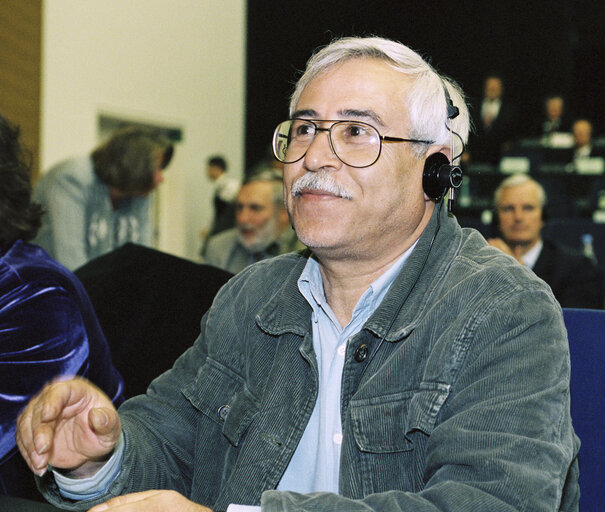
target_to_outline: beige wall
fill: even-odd
[[[158,192],[159,215],[159,249],[196,260],[200,242],[198,234],[212,220],[209,183],[204,173],[206,157],[215,152],[225,155],[235,176],[241,176],[244,156],[245,41],[245,0],[44,0],[43,7],[40,166],[43,173],[51,165],[68,156],[87,153],[98,141],[98,115],[105,114],[132,120],[177,127],[183,130],[184,140],[177,145],[174,159]]]
[[[41,0],[1,0],[0,13],[0,112],[11,122],[20,126],[21,141],[31,154],[33,177],[38,174],[40,87],[41,33]]]

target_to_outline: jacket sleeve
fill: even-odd
[[[436,425],[428,437],[421,433],[415,439],[427,437],[424,470],[424,487],[418,493],[393,490],[368,495],[362,499],[356,500],[329,493],[302,495],[288,492],[266,491],[262,497],[263,512],[383,511],[388,510],[418,512],[457,511],[532,511],[573,510],[577,503],[577,467],[574,461],[579,443],[573,433],[569,410],[569,359],[566,336],[560,311],[545,292],[513,292],[505,300],[476,308],[458,332],[456,342],[468,347],[447,398],[439,413]],[[568,474],[572,474],[565,503],[560,503]],[[447,325],[442,336],[457,336]],[[396,472],[405,468],[390,468]],[[399,435],[407,435],[401,429]]]
[[[61,375],[72,376],[87,370],[89,359],[89,347],[87,335],[77,302],[63,287],[48,283],[28,283],[14,289],[0,300],[0,327],[2,346],[0,357],[0,379],[2,392],[0,396],[0,458],[15,447],[16,418],[32,396],[40,390],[45,383]]]

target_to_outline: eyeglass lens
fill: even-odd
[[[373,164],[379,156],[381,149],[381,142],[379,132],[373,127],[365,123],[346,121],[340,121],[332,124],[330,128],[321,128],[311,121],[298,119],[293,119],[280,123],[276,129],[273,140],[273,147],[276,158],[283,163],[292,163],[301,159],[305,154],[319,132],[324,131],[328,132],[332,149],[338,158],[345,164],[355,167],[365,167]]]

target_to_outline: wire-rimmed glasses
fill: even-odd
[[[308,149],[319,132],[327,132],[331,149],[340,161],[351,167],[361,168],[373,165],[380,156],[383,142],[407,142],[425,144],[432,144],[434,141],[383,136],[370,124],[358,121],[338,120],[314,120],[295,118],[280,123],[275,130],[272,144],[274,155],[280,162],[288,164],[293,163],[304,157]],[[320,123],[333,123],[328,127],[319,127]]]

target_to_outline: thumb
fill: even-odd
[[[121,425],[120,427],[119,417],[116,410],[104,407],[100,407],[98,408],[92,408],[89,413],[89,423],[92,430],[99,436],[108,438],[109,441],[115,441],[119,436]]]

